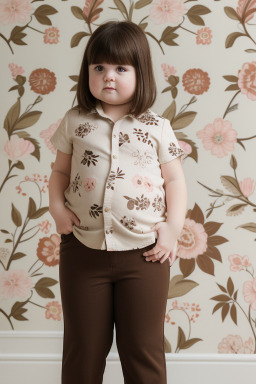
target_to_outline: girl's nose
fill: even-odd
[[[104,80],[107,81],[114,81],[115,77],[114,76],[113,71],[110,71],[106,72],[106,73],[104,77]]]

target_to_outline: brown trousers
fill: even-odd
[[[65,235],[61,235],[59,274],[64,323],[64,333],[61,380],[61,384],[102,384],[107,357],[112,345],[114,324],[116,331],[116,342],[122,368],[125,384],[166,384],[166,363],[164,349],[164,323],[170,275],[170,267],[168,259],[163,263],[146,261],[143,252],[153,248],[156,242],[143,248],[123,251],[112,251],[93,249],[82,244],[72,233]]]

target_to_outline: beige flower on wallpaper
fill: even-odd
[[[253,339],[250,337],[247,342],[246,340],[244,343],[240,335],[228,335],[227,337],[223,338],[223,339],[218,345],[218,351],[219,353],[240,354],[250,354],[254,353],[253,343]]]
[[[246,5],[247,6],[246,10],[246,14],[248,14],[248,16],[246,16],[245,21],[247,23],[252,19],[254,18],[256,10],[256,0],[239,0],[238,3],[238,5],[236,9],[237,13],[241,18]]]
[[[56,300],[51,302],[50,302],[45,305],[46,309],[45,314],[45,318],[47,319],[51,319],[60,321],[61,319],[62,308],[61,304],[59,304]]]
[[[203,225],[194,221],[193,219],[186,218],[184,224],[183,228],[180,235],[178,239],[178,248],[177,252],[178,256],[182,259],[195,259],[199,255],[204,253],[207,249],[207,242],[208,236]]]
[[[221,118],[215,118],[213,122],[208,124],[201,130],[196,133],[196,136],[202,140],[202,144],[206,150],[210,150],[211,154],[219,158],[226,156],[234,151],[234,145],[237,140],[237,132],[232,128],[232,124],[228,120],[224,120]]]
[[[256,101],[256,61],[254,61],[250,63],[244,63],[241,70],[238,71],[238,85],[241,90],[241,93],[246,95],[250,100]]]
[[[44,36],[44,43],[49,44],[57,44],[59,41],[59,37],[60,37],[59,33],[59,29],[55,27],[51,27],[47,29],[45,29]]]
[[[29,157],[30,154],[34,152],[35,148],[34,144],[29,141],[19,137],[19,136],[15,134],[11,136],[10,140],[7,140],[4,146],[4,150],[6,153],[9,159],[16,161],[17,160],[22,160]]]
[[[163,63],[162,62],[161,67],[163,71],[165,80],[168,81],[169,76],[174,75],[175,75],[177,71],[176,70],[174,66],[170,66],[170,65],[166,63]]]
[[[184,74],[182,78],[182,81],[184,88],[185,91],[191,94],[200,95],[207,91],[208,91],[210,84],[210,79],[207,73],[200,69],[188,69]]]
[[[228,256],[228,260],[230,261],[230,270],[234,272],[240,271],[252,265],[251,264],[249,258],[247,255],[243,256],[241,256],[237,254],[233,254]]]
[[[243,286],[243,290],[244,300],[248,303],[250,303],[251,309],[255,310],[256,312],[256,276],[252,281],[248,281],[244,282]]]
[[[239,185],[242,192],[244,196],[248,198],[250,196],[254,193],[255,189],[255,185],[256,183],[255,179],[252,179],[248,177],[240,181],[239,180]]]
[[[197,31],[196,43],[199,44],[204,44],[202,45],[209,44],[207,45],[211,44],[212,40],[212,32],[210,28],[208,27],[204,27],[198,30]]]
[[[29,83],[31,87],[31,90],[39,94],[44,94],[42,95],[48,94],[54,90],[56,86],[56,77],[54,73],[45,68],[40,69],[40,68],[33,71],[32,72],[29,77]]]
[[[50,237],[46,237],[39,239],[39,241],[37,251],[37,255],[40,260],[44,262],[45,265],[50,266],[54,266],[59,264],[59,256],[60,248],[59,250],[61,240],[60,236],[56,234],[52,234]]]
[[[154,0],[150,9],[150,19],[157,24],[162,24],[167,23],[172,26],[176,25],[182,22],[183,18],[184,14],[185,16],[186,10],[184,4],[184,0]]]
[[[18,66],[17,64],[12,63],[11,62],[8,66],[11,72],[11,74],[14,80],[17,76],[17,75],[21,75],[25,72],[22,66]]]
[[[0,297],[8,300],[16,298],[25,299],[30,296],[31,290],[34,286],[33,280],[32,279],[27,272],[22,269],[18,270],[4,271],[0,273]]]
[[[56,148],[53,145],[50,141],[50,139],[57,129],[59,125],[62,120],[62,118],[59,118],[56,123],[51,124],[46,130],[42,130],[40,133],[40,137],[43,138],[46,145],[53,154],[56,154],[57,152]]]
[[[30,15],[33,13],[34,9],[31,4],[31,0],[1,0],[0,5],[0,23],[5,24],[3,25],[22,23],[22,24],[26,23],[30,21]]]

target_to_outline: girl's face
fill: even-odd
[[[119,105],[123,104],[130,103],[133,98],[136,88],[136,72],[134,67],[130,65],[123,65],[115,64],[101,63],[99,64],[93,64],[89,65],[89,87],[90,91],[95,98],[102,101],[104,103],[112,105]]]

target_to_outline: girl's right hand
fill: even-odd
[[[76,215],[69,208],[64,205],[64,206],[57,206],[51,214],[54,219],[55,220],[57,233],[62,234],[68,234],[72,232],[73,230],[73,223],[77,225],[78,226],[80,226],[80,221]]]

